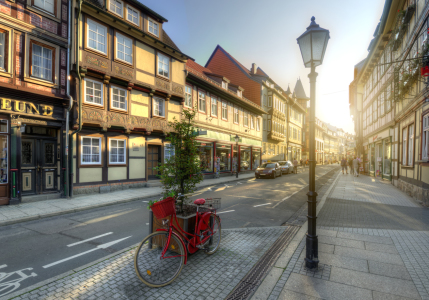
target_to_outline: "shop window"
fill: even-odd
[[[158,70],[157,74],[163,77],[168,78],[169,78],[169,69],[170,61],[169,57],[160,53],[158,53]]]
[[[161,117],[165,117],[165,100],[161,98],[154,97],[153,100],[153,114],[156,116]]]
[[[239,124],[239,115],[238,108],[234,107],[234,122],[235,124]]]
[[[131,64],[133,63],[132,57],[133,47],[133,43],[132,39],[129,38],[122,35],[123,34],[116,33],[116,58],[120,60],[128,63]]]
[[[54,14],[55,10],[55,1],[57,0],[34,0],[34,5],[52,14]]]
[[[198,93],[199,103],[198,107],[199,106],[198,108],[200,112],[206,113],[206,94],[204,92],[200,91]]]
[[[119,0],[109,0],[110,3],[109,10],[114,13],[122,17],[124,15],[122,14],[123,8],[123,2]]]
[[[107,27],[89,19],[88,18],[87,25],[87,47],[98,52],[100,52],[107,55]]]
[[[385,175],[390,175],[391,173],[391,145],[389,141],[387,139],[386,142],[384,146],[384,158],[383,165],[384,169],[383,171]]]
[[[100,149],[101,145],[101,138],[99,137],[82,137],[81,140],[81,164],[101,164],[101,153]]]
[[[261,149],[258,148],[258,149],[253,148],[252,151],[252,169],[255,170],[259,167],[261,159]]]
[[[185,87],[185,104],[184,102],[185,107],[192,108],[192,87],[191,87],[187,85]]]
[[[150,18],[148,18],[148,26],[149,32],[158,37],[159,37],[159,24]]]
[[[414,151],[414,124],[413,124],[408,127],[408,137],[409,135],[408,144],[408,166],[412,166],[413,165]]]
[[[175,155],[175,150],[174,146],[170,143],[168,143],[164,145],[164,162],[166,162],[170,159]]]
[[[110,143],[109,147],[109,163],[112,164],[125,164],[126,162],[126,140],[124,139],[109,139]]]
[[[31,76],[40,79],[53,82],[54,80],[53,68],[55,64],[54,62],[55,48],[39,43],[40,42],[31,41]]]
[[[222,171],[231,171],[231,145],[225,144],[216,144],[216,159],[219,166],[219,170]]]
[[[0,71],[7,71],[8,53],[8,43],[9,45],[8,36],[8,32],[0,30]]]
[[[8,132],[8,120],[1,119],[0,122],[0,133],[0,183],[8,183],[8,135],[6,135]]]
[[[429,160],[428,156],[429,144],[429,114],[428,114],[424,116],[423,117],[423,124],[422,131],[423,129],[422,140],[422,160]]]
[[[139,11],[135,9],[128,5],[127,6],[127,20],[132,23],[133,23],[138,26],[139,26],[139,17],[140,19]]]
[[[115,87],[112,87],[111,90],[111,102],[112,108],[123,110],[127,111],[127,90]]]
[[[228,116],[228,109],[227,104],[226,102],[222,102],[222,118],[223,120],[227,120]]]
[[[84,91],[85,95],[84,99],[85,103],[89,103],[98,105],[103,106],[103,83],[102,83],[85,78],[84,83],[85,88]]]
[[[198,159],[199,159],[200,166],[203,172],[213,172],[213,143],[203,143],[203,142],[199,144],[199,155]]]
[[[211,99],[211,115],[217,117],[218,109],[218,103],[217,98],[212,96]]]
[[[246,147],[241,147],[240,152],[240,169],[241,171],[250,170],[251,156],[251,152],[250,148]]]

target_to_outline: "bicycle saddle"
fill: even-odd
[[[200,199],[196,199],[194,202],[194,204],[198,205],[202,205],[205,204],[205,199],[201,198]]]

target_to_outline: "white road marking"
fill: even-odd
[[[149,223],[146,223],[146,225],[149,225]]]
[[[84,243],[88,241],[89,241],[105,236],[106,236],[114,233],[112,232],[108,232],[110,233],[107,233],[97,236],[84,240],[74,243],[67,245],[67,247],[71,247],[76,245]]]
[[[229,187],[226,183],[225,185],[224,183],[225,187]]]
[[[141,201],[144,203],[148,203],[148,201]]]
[[[240,228],[243,228],[250,224],[252,222],[248,222],[245,224]]]
[[[212,189],[210,188],[208,188],[208,191],[212,191]]]
[[[231,210],[227,211],[217,212],[216,214],[226,213],[236,211],[234,210]]]
[[[1,265],[0,266],[0,270],[2,268],[6,268],[8,266],[5,264]]]
[[[256,207],[268,205],[272,204],[270,203],[266,203],[264,204],[253,206]]]
[[[216,189],[216,191],[214,192],[221,191],[227,188],[226,186],[224,187],[223,187]]]
[[[75,258],[89,253],[100,249],[105,249],[112,246],[113,245],[131,237],[132,236],[128,236],[128,237],[120,239],[110,242],[97,246],[97,248],[92,249],[73,256],[63,259],[47,265],[43,266],[45,269],[56,265],[67,261]]]
[[[237,186],[239,184],[243,184],[241,182],[237,182]]]
[[[282,199],[282,200],[272,207],[270,208],[274,208],[286,200],[291,197],[295,194],[299,192],[308,186],[308,184],[306,185],[301,189],[286,197]]]

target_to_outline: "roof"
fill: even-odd
[[[286,92],[287,96],[288,95],[292,94],[291,93],[290,87],[289,84]]]
[[[177,50],[177,51],[181,51],[177,46],[171,39],[165,31],[163,28],[162,32],[163,31],[162,37],[162,41],[169,46]]]
[[[186,64],[188,66],[199,72],[203,73],[205,72],[210,73],[214,73],[211,70],[200,65],[194,61],[190,60],[188,60]]]
[[[149,8],[141,3],[140,1],[136,0],[128,0],[139,7],[144,10],[145,10],[162,21],[164,22],[168,22],[168,20],[154,11]]]
[[[296,95],[296,98],[301,99],[307,100],[311,99],[306,96],[301,80],[299,78],[296,83],[294,90],[294,94]]]

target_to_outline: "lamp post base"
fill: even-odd
[[[310,236],[308,233],[306,236],[306,249],[305,266],[306,268],[311,270],[313,269],[317,269],[318,267],[319,260],[318,259],[318,240],[317,236]]]

